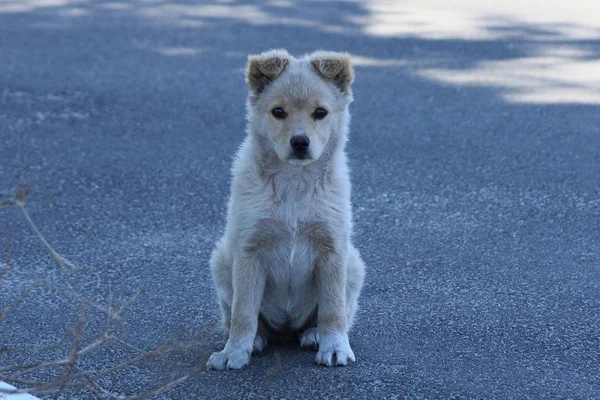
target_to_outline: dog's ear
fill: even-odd
[[[265,87],[281,74],[284,69],[290,64],[290,56],[286,50],[278,49],[276,50],[272,50],[256,55],[252,55],[248,57],[248,62],[246,72],[246,81],[252,91],[255,95],[259,95],[265,88]]]
[[[310,62],[319,75],[335,84],[342,92],[348,92],[354,80],[354,74],[350,59],[350,55],[345,53],[322,51],[318,51],[310,54]]]

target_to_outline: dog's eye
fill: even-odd
[[[277,107],[272,110],[271,113],[275,118],[280,119],[284,119],[287,115],[285,111],[281,107]]]
[[[317,108],[314,112],[313,114],[313,118],[316,120],[320,120],[324,119],[327,115],[328,113],[325,109],[321,108]]]

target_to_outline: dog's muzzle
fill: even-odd
[[[310,143],[308,136],[304,135],[296,135],[291,138],[290,142],[293,152],[293,156],[300,159],[308,157],[307,156]]]

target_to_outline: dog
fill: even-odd
[[[217,290],[224,328],[230,332],[224,350],[212,354],[206,363],[209,369],[239,369],[249,364],[252,353],[264,350],[270,340],[296,335],[303,347],[318,349],[315,362],[326,366],[345,365],[356,359],[349,343],[348,332],[353,324],[365,275],[365,264],[352,242],[351,186],[345,150],[350,120],[349,106],[353,99],[351,87],[355,76],[347,53],[319,51],[296,59],[285,50],[278,49],[247,57],[246,80],[248,87],[246,136],[234,159],[227,221],[224,235],[217,243],[210,259],[212,277]]]

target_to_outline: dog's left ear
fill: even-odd
[[[310,57],[310,62],[315,69],[324,79],[329,80],[333,83],[343,92],[349,92],[350,87],[354,80],[354,73],[352,68],[349,54],[336,52],[319,51],[311,54]]]
[[[262,93],[266,86],[276,79],[289,64],[290,62],[290,56],[286,50],[280,49],[275,50],[270,50],[257,55],[252,55],[248,57],[248,62],[246,72],[246,81],[253,93],[257,96]]]

